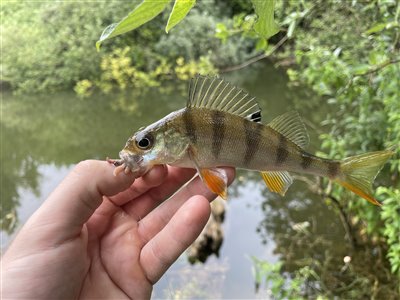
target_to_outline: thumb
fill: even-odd
[[[134,182],[135,177],[131,172],[127,175],[123,173],[116,176],[113,175],[113,166],[104,161],[87,160],[79,163],[52,193],[34,215],[30,223],[39,226],[46,225],[46,230],[49,234],[58,235],[58,240],[64,240],[75,236],[81,232],[83,226],[101,204],[104,196],[111,196],[125,190]]]

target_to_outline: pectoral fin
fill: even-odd
[[[271,192],[279,193],[280,195],[284,196],[287,190],[290,186],[292,184],[293,180],[289,173],[285,171],[265,171],[267,172],[262,172],[261,174],[265,183]]]
[[[227,198],[227,185],[228,181],[226,173],[222,169],[214,168],[209,168],[211,169],[203,168],[205,169],[200,169],[199,172],[201,178],[206,185],[213,193],[217,194],[222,198],[226,200]]]

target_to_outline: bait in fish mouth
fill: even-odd
[[[123,171],[126,173],[124,174],[128,174],[130,171],[129,167],[125,165],[124,161],[121,159],[113,159],[107,158],[106,161],[111,164],[112,164],[117,167],[113,171],[114,176],[116,176]]]
[[[272,192],[284,195],[293,181],[290,172],[303,173],[326,177],[376,205],[381,205],[373,196],[372,183],[377,174],[389,158],[395,153],[392,149],[367,153],[340,160],[331,160],[316,156],[306,151],[309,139],[305,126],[297,112],[289,112],[277,117],[266,125],[261,123],[261,111],[255,99],[246,92],[217,77],[211,77],[198,75],[190,81],[188,100],[185,108],[175,111],[158,121],[144,128],[140,129],[130,137],[120,155],[120,160],[107,160],[116,166],[114,174],[133,172],[137,176],[143,176],[153,165],[164,164],[186,168],[194,168],[209,189],[223,198],[227,196],[227,177],[218,167],[226,166],[256,171],[260,172],[265,183]]]
[[[126,174],[132,173],[137,177],[143,176],[151,167],[152,166],[146,166],[142,164],[141,164],[143,160],[142,157],[133,155],[128,155],[125,153],[121,151],[120,154],[121,159],[113,159],[107,158],[106,160],[107,162],[116,166],[113,173],[116,177],[119,173],[123,172]]]

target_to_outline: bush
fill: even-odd
[[[221,67],[238,64],[248,59],[256,53],[254,45],[254,42],[241,36],[236,36],[224,43],[219,38],[215,37],[216,27],[218,23],[223,21],[228,23],[232,22],[227,18],[217,17],[203,13],[197,10],[195,10],[183,20],[181,24],[174,29],[171,35],[162,35],[160,41],[155,44],[156,52],[164,56],[175,60],[181,56],[187,61],[197,60],[201,56],[208,56],[212,64],[217,67]]]
[[[3,58],[2,62],[3,80],[9,83],[13,89],[23,93],[35,93],[69,89],[77,85],[75,90],[81,93],[86,93],[98,87],[105,92],[115,88],[136,87],[138,82],[142,85],[154,85],[155,74],[174,74],[175,67],[181,68],[175,61],[182,56],[189,69],[207,61],[211,68],[234,64],[254,53],[250,42],[242,38],[226,44],[214,37],[216,23],[226,17],[226,3],[222,2],[199,4],[178,27],[174,27],[169,35],[160,30],[164,25],[167,14],[158,17],[136,30],[104,43],[101,52],[96,52],[95,43],[106,26],[121,19],[141,1],[111,1],[95,2],[41,2],[5,3],[1,15],[4,21],[3,36]],[[111,60],[119,65],[118,75],[114,66],[108,64]]]
[[[96,53],[94,44],[99,35],[99,29],[113,19],[121,16],[133,6],[129,3],[117,1],[101,2],[64,2],[42,2],[6,3],[3,8],[2,16],[4,21],[3,38],[3,75],[13,88],[25,93],[46,92],[72,88],[77,81],[86,78],[91,78],[100,73],[100,61],[104,53]]]
[[[399,217],[398,206],[399,200],[398,187],[400,168],[399,158],[400,122],[399,79],[400,65],[398,37],[400,33],[398,15],[400,6],[393,1],[365,3],[341,1],[333,2],[317,2],[312,8],[302,7],[313,11],[301,21],[303,26],[297,29],[296,38],[283,57],[294,55],[298,66],[289,70],[288,74],[292,81],[309,86],[318,95],[332,106],[331,111],[321,125],[328,125],[331,129],[329,133],[320,136],[325,157],[338,159],[359,153],[378,150],[395,146],[396,155],[389,161],[390,168],[386,168],[378,178],[377,185],[387,185],[379,190],[378,197],[383,203],[384,210],[380,210],[353,194],[348,194],[335,184],[329,193],[341,202],[347,213],[354,214],[353,221],[354,228],[358,228],[362,239],[369,239],[375,242],[386,241],[387,245],[381,244],[384,249],[388,247],[388,257],[392,265],[392,272],[399,272],[399,238],[400,234],[398,222],[392,222]]]

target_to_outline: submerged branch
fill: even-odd
[[[350,222],[348,216],[345,211],[343,207],[336,197],[335,197],[330,194],[325,194],[321,195],[331,200],[335,204],[339,211],[339,215],[344,228],[349,241],[352,249],[354,250],[357,244],[357,241],[353,234],[352,235],[352,230]]]
[[[318,195],[330,199],[334,203],[338,210],[340,219],[349,241],[351,248],[354,250],[357,244],[357,241],[352,231],[352,227],[347,214],[345,210],[338,199],[332,195],[331,195],[330,191],[326,192],[315,182],[311,180],[304,176],[295,175],[295,178],[304,182],[307,184],[310,190]]]

